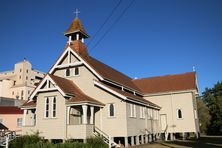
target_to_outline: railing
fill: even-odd
[[[112,139],[111,141],[111,137],[101,130],[95,126],[94,127],[94,131],[93,132],[95,136],[102,138],[105,143],[106,143],[111,147],[115,147],[119,144],[116,144]]]
[[[1,134],[0,139],[0,146],[6,146],[4,147],[8,148],[8,146],[9,142],[15,139],[16,137],[16,132],[14,131],[8,131],[6,132],[0,132],[0,136]]]

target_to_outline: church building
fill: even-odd
[[[40,135],[46,139],[53,140],[82,139],[84,142],[87,137],[94,136],[102,136],[105,142],[113,146],[121,144],[127,147],[130,145],[137,145],[153,141],[160,137],[161,133],[167,137],[167,139],[178,133],[198,133],[197,117],[195,113],[196,108],[195,99],[197,92],[196,74],[194,72],[177,75],[159,77],[155,78],[133,79],[90,56],[83,41],[89,37],[79,18],[75,18],[68,29],[65,31],[65,35],[68,39],[64,50],[46,75],[33,92],[28,100],[22,107],[24,112],[22,134],[31,134],[39,130]]]

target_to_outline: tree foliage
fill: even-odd
[[[211,117],[209,113],[209,109],[208,108],[201,98],[197,98],[197,102],[198,114],[200,126],[200,129],[201,133],[205,133],[206,135],[207,131],[207,127],[209,126]]]
[[[208,108],[209,108],[209,112],[211,117],[210,122],[207,129],[207,134],[216,135],[222,135],[222,82],[217,82],[219,83],[215,84],[213,88],[206,88],[204,92],[203,93],[203,100]]]

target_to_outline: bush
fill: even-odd
[[[26,135],[19,137],[12,141],[10,143],[9,147],[12,148],[108,148],[108,145],[100,138],[93,137],[87,138],[87,143],[84,144],[84,143],[76,141],[67,141],[64,143],[53,143],[47,142],[42,139],[37,135],[39,134],[35,134],[33,135]]]
[[[10,148],[24,148],[25,146],[26,145],[40,142],[41,140],[42,139],[38,136],[37,132],[36,134],[30,135],[26,135],[18,137],[10,142],[9,145]]]
[[[102,138],[96,137],[90,137],[88,138],[87,139],[87,145],[88,143],[91,147],[89,148],[108,148],[108,145],[104,142]]]

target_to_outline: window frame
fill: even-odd
[[[109,103],[108,106],[108,117],[111,118],[115,118],[116,116],[116,108],[114,103]],[[113,116],[111,116],[110,107],[112,104],[113,106]]]
[[[73,74],[75,76],[79,76],[80,74],[80,68],[78,67],[74,67]],[[78,70],[78,74],[76,74],[76,70]]]
[[[49,106],[50,100],[49,102],[49,97],[45,97],[44,111],[44,118],[49,118]],[[48,106],[48,110],[47,108]],[[47,103],[47,101],[48,101],[48,102]]]
[[[22,127],[23,123],[23,118],[17,118],[17,125],[16,123],[17,127]]]
[[[178,119],[183,119],[184,117],[183,116],[183,112],[181,108],[177,108],[176,113],[177,120]],[[181,114],[181,117],[179,117],[179,110]]]
[[[57,109],[56,105],[57,107],[56,102],[57,104],[56,97],[54,96],[50,98],[52,98],[52,102],[51,100],[52,104],[52,111],[51,109],[52,113],[52,118],[56,118],[56,107]],[[55,102],[54,103],[54,101],[55,101]],[[54,106],[54,105],[55,105],[56,106]],[[55,107],[55,110],[54,108]]]
[[[68,68],[66,69],[65,70],[65,77],[70,77],[71,75],[71,70],[72,69]],[[68,73],[69,75],[67,75],[67,71]],[[69,71],[70,72],[68,72],[68,71]]]

